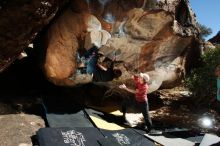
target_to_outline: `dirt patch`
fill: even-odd
[[[163,122],[171,125],[175,125],[179,127],[189,128],[199,130],[206,132],[214,132],[218,134],[220,133],[219,129],[220,123],[220,116],[218,112],[214,109],[212,107],[208,106],[201,108],[197,108],[194,101],[192,101],[191,94],[191,93],[184,88],[182,87],[176,87],[178,88],[162,90],[158,91],[160,95],[160,97],[163,101],[164,106],[161,107],[150,112],[153,119],[157,121]],[[206,128],[202,127],[200,118],[207,117],[207,116],[211,118],[213,122],[213,126],[209,128]],[[209,105],[209,103],[206,104]]]
[[[45,127],[45,125],[43,119],[40,117],[35,115],[21,114],[10,114],[8,115],[0,115],[0,143],[5,146],[18,146],[21,144],[26,144],[31,145],[32,143],[31,137],[36,134],[36,131],[40,128]]]

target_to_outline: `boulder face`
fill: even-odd
[[[118,0],[113,1],[111,0],[72,0],[70,6],[51,26],[48,30],[46,37],[47,43],[45,44],[46,54],[45,62],[43,64],[43,68],[48,79],[57,85],[75,85],[76,83],[72,77],[76,74],[77,65],[76,60],[76,52],[85,48],[84,42],[87,34],[92,30],[103,31],[108,31],[112,37],[106,43],[98,49],[104,56],[108,57],[115,53],[116,61],[122,63],[116,63],[114,67],[122,71],[122,76],[118,79],[111,82],[117,84],[124,82],[130,83],[130,76],[135,72],[145,72],[149,74],[151,78],[150,90],[153,91],[157,89],[162,85],[169,86],[175,83],[181,79],[185,72],[186,65],[188,65],[189,56],[193,56],[192,53],[200,53],[195,49],[196,39],[199,32],[196,25],[194,14],[188,4],[187,0],[165,0],[158,1],[132,0],[134,1]],[[93,35],[94,44],[103,39],[103,35]],[[125,64],[130,65],[127,69]]]
[[[110,82],[115,86],[124,82],[132,85],[131,75],[135,73],[144,72],[149,74],[151,78],[150,91],[156,91],[160,86],[169,87],[176,84],[182,78],[185,73],[187,68],[193,64],[192,58],[196,60],[195,56],[199,56],[197,36],[199,32],[197,28],[194,14],[189,6],[188,0],[92,0],[70,0],[62,11],[53,20],[47,28],[45,34],[39,37],[42,38],[35,41],[38,50],[43,50],[41,55],[44,57],[41,61],[43,70],[47,79],[56,85],[65,86],[74,86],[80,83],[85,83],[85,79],[80,80],[75,78],[78,74],[77,69],[78,65],[77,60],[77,52],[85,52],[85,49],[94,44],[99,47],[99,51],[104,57],[115,58],[117,63],[115,63],[114,68],[120,69],[122,73],[121,77]],[[18,57],[21,52],[35,37],[40,30],[53,18],[57,11],[66,2],[61,2],[54,0],[38,1],[34,0],[28,1],[13,1],[4,1],[0,3],[0,14],[2,19],[0,22],[0,52],[0,60],[1,64],[0,69],[2,69],[11,62]],[[19,3],[20,7],[15,4]],[[18,24],[16,28],[14,24]]]
[[[13,62],[26,47],[32,42],[39,31],[50,22],[50,21],[55,15],[58,9],[61,4],[58,0],[29,0],[31,1],[23,0],[11,0],[9,1],[5,0],[0,1],[0,18],[1,16],[0,25],[0,71],[2,71]]]

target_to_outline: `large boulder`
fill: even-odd
[[[59,0],[18,0],[20,1],[14,0],[7,1],[5,0],[0,1],[0,15],[1,19],[0,24],[0,71],[2,71],[8,66],[16,59],[17,59],[22,51],[32,42],[39,31],[50,22],[50,21],[55,15],[58,10],[59,6],[65,2],[59,2]]]
[[[105,1],[95,0],[91,1],[81,0],[83,1],[72,0],[71,7],[64,12],[51,26],[48,30],[47,35],[47,40],[45,45],[47,50],[45,62],[43,64],[45,73],[48,79],[57,85],[69,85],[71,86],[76,84],[71,76],[75,75],[77,67],[76,58],[76,52],[83,49],[86,36],[91,29],[102,30],[108,31],[112,36],[100,50],[105,56],[109,56],[109,54],[117,54],[116,56],[117,61],[123,63],[119,63],[114,67],[121,69],[123,73],[119,79],[112,82],[114,84],[119,84],[123,82],[131,83],[130,77],[133,72],[146,72],[150,74],[152,83],[150,87],[151,91],[156,91],[162,84],[165,87],[169,87],[180,81],[186,71],[200,53],[197,45],[199,44],[197,38],[199,31],[196,26],[195,18],[187,0],[174,0],[164,1],[162,0],[157,2],[140,0],[127,1],[123,0],[111,1]],[[124,66],[124,64],[129,64],[129,69]],[[194,57],[189,64],[190,57]],[[97,37],[98,35],[93,35]]]
[[[180,81],[183,76],[195,62],[200,53],[198,48],[199,42],[198,37],[199,31],[196,26],[195,16],[190,7],[188,0],[133,0],[129,1],[125,0],[76,0],[64,1],[54,0],[38,1],[34,0],[28,1],[22,0],[20,1],[12,0],[10,1],[0,1],[0,14],[1,18],[0,25],[0,71],[4,70],[11,63],[18,58],[24,49],[35,39],[35,44],[40,51],[42,56],[41,60],[43,71],[47,79],[56,85],[67,86],[74,86],[79,83],[85,83],[84,78],[76,80],[77,68],[77,51],[82,52],[92,44],[95,44],[100,47],[100,52],[107,57],[114,57],[118,63],[114,66],[123,72],[122,76],[117,80],[110,82],[117,85],[123,82],[131,83],[130,76],[135,72],[146,72],[150,74],[151,78],[151,91],[157,90],[160,86],[169,87],[173,86]],[[45,35],[39,35],[40,39],[36,41],[35,37],[42,28],[45,28]]]

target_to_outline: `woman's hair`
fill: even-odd
[[[148,83],[148,80],[144,79],[146,78],[141,78],[143,79],[143,83],[145,84]]]

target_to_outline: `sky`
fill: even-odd
[[[210,28],[211,28],[213,33],[211,35],[207,36],[206,40],[211,38],[216,35],[219,30],[220,32],[220,0],[189,0],[192,8],[196,15],[196,18],[199,23],[204,25]]]

